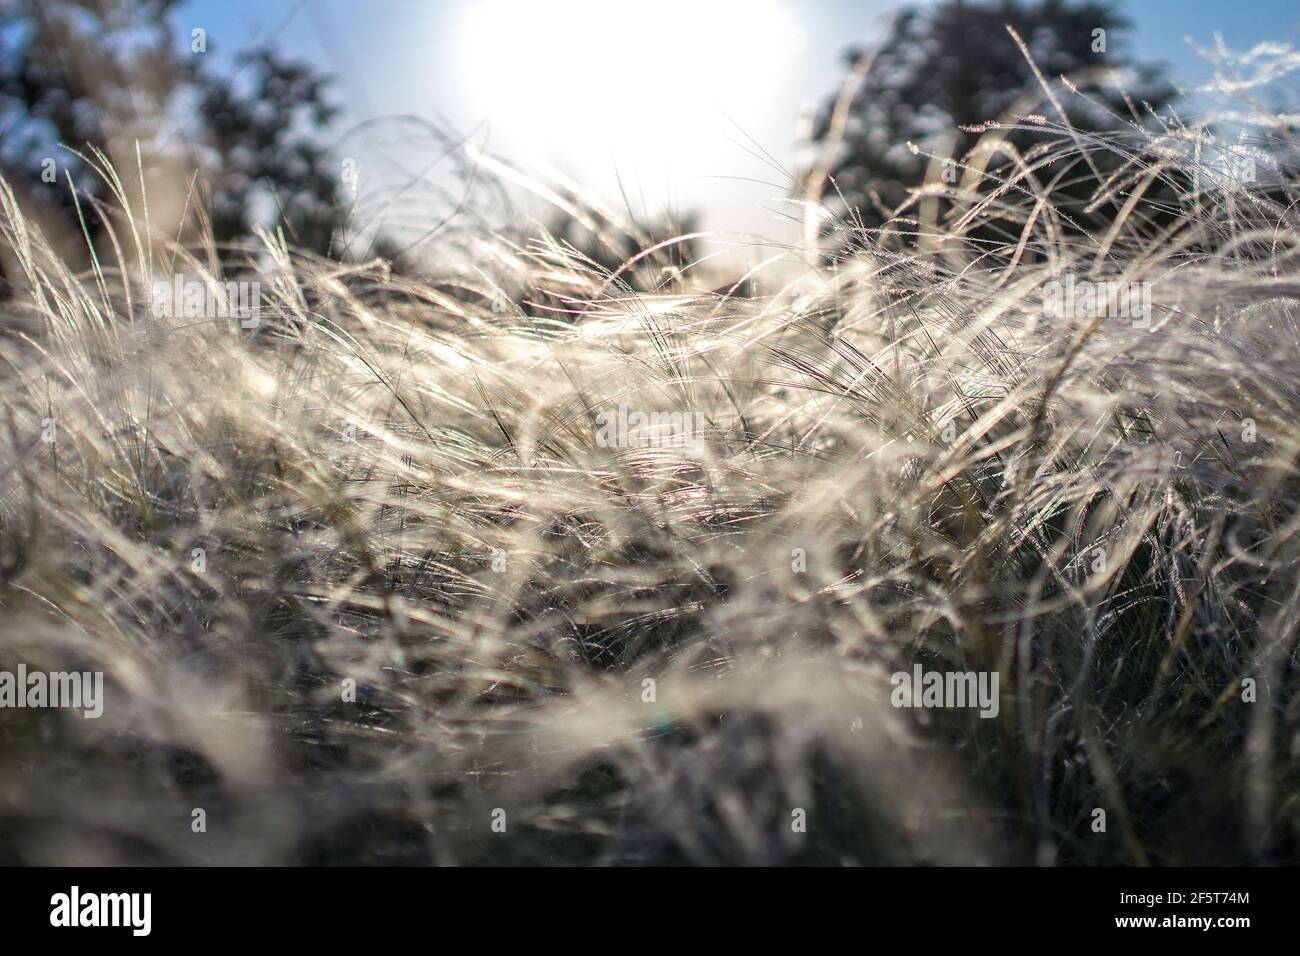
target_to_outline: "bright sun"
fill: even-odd
[[[587,169],[613,159],[624,169],[664,171],[677,157],[717,146],[728,115],[743,115],[760,105],[783,79],[791,58],[802,50],[803,38],[788,10],[777,0],[661,0],[647,7],[621,0],[479,0],[469,14],[464,33],[463,68],[476,113],[491,121],[494,139],[502,134],[515,150],[524,145],[536,159]]]

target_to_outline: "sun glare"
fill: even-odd
[[[578,169],[615,158],[621,169],[654,170],[661,176],[669,160],[717,147],[726,115],[742,114],[761,105],[805,41],[792,16],[778,0],[665,0],[650,7],[604,0],[568,0],[544,4],[521,0],[487,0],[473,5],[464,30],[464,72],[475,111],[516,149],[523,144],[532,158]]]

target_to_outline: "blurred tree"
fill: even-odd
[[[212,55],[215,39],[187,25],[178,30],[177,0],[0,0],[0,170],[19,192],[20,201],[46,228],[80,230],[66,176],[70,173],[82,195],[103,196],[106,187],[67,146],[90,157],[94,148],[111,157],[127,189],[135,189],[137,147],[146,176],[183,194],[172,198],[177,212],[185,205],[184,184],[197,169],[208,190],[213,231],[217,242],[228,246],[249,238],[254,226],[281,227],[294,245],[327,254],[344,213],[335,205],[340,169],[317,138],[336,112],[326,97],[328,80],[303,63],[288,61],[267,45],[238,56],[233,76],[220,72]],[[82,202],[92,239],[99,223]]]
[[[812,139],[820,158],[805,174],[804,187],[828,172],[835,182],[823,195],[828,207],[841,215],[854,208],[866,227],[880,226],[922,181],[930,160],[908,148],[911,141],[923,150],[961,159],[980,135],[960,129],[1000,118],[1027,94],[1036,95],[1041,89],[1030,65],[1005,26],[1010,25],[1022,36],[1036,65],[1048,81],[1098,68],[1128,70],[1125,91],[1140,110],[1145,102],[1157,109],[1171,100],[1175,92],[1158,67],[1135,64],[1122,45],[1128,23],[1103,2],[1068,3],[1062,0],[1022,3],[1014,0],[980,3],[947,0],[931,8],[907,8],[898,15],[875,53],[853,46],[844,54],[848,67],[860,75],[860,84],[846,111],[836,117],[837,96],[829,98],[814,120]],[[1064,101],[1071,122],[1081,130],[1114,129],[1120,124],[1102,109],[1088,106],[1077,96]],[[1121,91],[1112,86],[1093,92],[1093,100],[1121,116],[1132,117]],[[1057,198],[1089,196],[1097,179],[1085,177],[1063,187]],[[1022,151],[1033,141],[1031,134],[1016,132],[1009,139]],[[1034,109],[1058,119],[1053,110],[1036,103]]]
[[[102,196],[105,185],[63,144],[90,155],[93,147],[111,156],[138,141],[145,153],[160,139],[181,87],[195,78],[192,66],[179,54],[167,20],[177,0],[135,0],[131,2],[101,2],[97,0],[0,0],[0,169],[26,209],[48,231],[74,233],[78,230],[68,174],[88,196]]]
[[[283,228],[292,245],[328,256],[345,219],[338,197],[342,165],[322,146],[317,132],[331,122],[337,111],[324,95],[329,81],[304,63],[286,60],[267,46],[239,56],[241,67],[252,68],[247,89],[242,93],[219,78],[202,75],[204,94],[201,111],[206,142],[217,158],[207,176],[213,192],[210,201],[214,235],[220,243],[246,238],[255,224],[258,199],[269,200],[275,211],[273,222]]]

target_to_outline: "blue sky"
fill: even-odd
[[[343,109],[340,131],[377,116],[404,114],[441,119],[462,132],[477,130],[486,147],[536,172],[566,174],[613,202],[700,209],[709,228],[779,236],[783,179],[754,145],[788,168],[793,162],[799,117],[838,86],[842,48],[878,36],[889,12],[900,5],[886,0],[735,0],[655,0],[644,5],[613,0],[565,0],[558,9],[541,0],[519,6],[516,0],[386,0],[363,3],[332,0],[193,0],[178,12],[179,27],[206,29],[212,55],[223,59],[271,35],[282,49],[337,75],[336,97]],[[1230,49],[1245,50],[1265,40],[1300,45],[1300,5],[1294,0],[1252,0],[1235,3],[1207,0],[1144,0],[1116,5],[1133,23],[1128,43],[1139,59],[1166,63],[1176,81],[1191,87],[1210,79],[1210,70],[1185,39],[1210,47],[1217,33]],[[384,159],[359,136],[343,141],[372,180],[405,172],[405,163]],[[690,77],[698,89],[701,71],[708,77],[702,97],[675,88],[676,77]],[[647,94],[644,103],[620,94],[638,76]],[[573,81],[572,93],[558,95],[554,77]],[[554,10],[568,11],[574,22],[560,27]],[[754,13],[737,29],[737,9]]]

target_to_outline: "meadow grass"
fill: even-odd
[[[1287,154],[1255,182],[1202,185],[1203,128],[1088,135],[1033,117],[1041,145],[1021,156],[995,123],[952,183],[936,177],[885,232],[868,232],[806,204],[818,248],[750,295],[669,265],[669,245],[608,271],[549,236],[470,235],[453,266],[415,279],[373,262],[342,264],[303,255],[274,235],[237,265],[201,242],[169,243],[106,166],[115,201],[88,211],[110,225],[93,268],[75,272],[1,189],[3,242],[21,269],[0,321],[0,666],[105,672],[104,716],[26,709],[0,710],[0,856],[28,863],[1264,863],[1294,860],[1300,832],[1300,681],[1297,676],[1300,233]],[[893,707],[890,676],[915,667],[999,675],[1000,712]],[[258,322],[151,308],[153,286],[175,280],[258,282]],[[1077,228],[1053,191],[1103,153],[1113,163],[1088,200],[1110,223],[1102,233]],[[1140,289],[1128,315],[1113,302],[1045,312],[1046,288],[1067,278]],[[689,443],[638,430],[602,441],[596,417],[620,409],[703,423]]]

